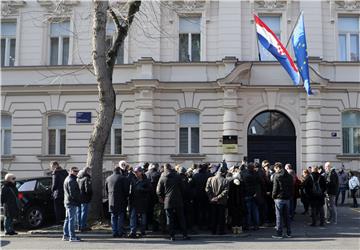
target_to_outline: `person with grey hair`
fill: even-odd
[[[336,200],[336,196],[338,192],[339,186],[339,180],[335,168],[332,167],[330,162],[326,162],[325,165],[326,190],[326,217],[327,221],[325,222],[330,223],[337,224],[337,213]]]
[[[4,225],[5,235],[16,235],[18,234],[14,231],[13,224],[13,220],[18,217],[19,213],[19,208],[18,203],[19,205],[18,194],[18,190],[16,187],[15,182],[16,178],[14,174],[10,173],[6,174],[4,179],[5,181],[3,186],[1,190],[1,203],[4,208]]]
[[[87,231],[91,230],[91,228],[87,226],[87,218],[90,201],[91,201],[93,192],[92,190],[91,173],[91,168],[89,167],[85,167],[84,169],[80,170],[78,175],[77,178],[78,186],[79,184],[80,194],[81,204],[78,209],[78,215],[79,231],[84,232],[82,231]]]

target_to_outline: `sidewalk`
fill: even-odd
[[[347,205],[338,207],[338,225],[327,224],[323,227],[311,227],[307,225],[312,221],[309,215],[304,215],[298,214],[303,211],[301,205],[297,208],[298,213],[295,217],[295,220],[292,224],[292,231],[293,237],[304,237],[308,238],[315,237],[360,237],[360,208],[351,208]],[[194,238],[240,237],[270,238],[274,233],[274,227],[260,227],[260,230],[256,231],[248,231],[245,233],[241,233],[236,235],[229,232],[225,235],[213,235],[208,232],[201,232],[197,234],[189,234]],[[26,236],[36,236],[40,237],[48,235],[57,236],[61,237],[62,233],[62,226],[58,225],[36,230],[29,231],[21,235]],[[100,228],[96,228],[91,231],[80,233],[78,233],[79,236],[96,237],[111,237],[111,230],[110,226],[104,226]],[[149,231],[144,238],[163,238],[167,236],[160,233],[154,233]]]

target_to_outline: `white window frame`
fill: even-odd
[[[5,55],[4,66],[10,66],[10,41],[11,39],[15,39],[15,52],[14,65],[10,67],[17,66],[17,60],[18,52],[17,54],[18,45],[18,41],[17,37],[18,31],[18,24],[17,19],[10,19],[8,20],[4,19],[6,20],[1,20],[1,22],[6,23],[15,23],[15,36],[8,36],[2,37],[1,35],[1,39],[5,39]]]
[[[199,112],[193,111],[184,111],[179,114],[179,125],[178,134],[179,138],[178,143],[178,150],[179,154],[200,154],[201,150],[201,135],[200,116]],[[188,132],[188,148],[187,153],[180,152],[180,129],[183,128],[187,128]],[[199,119],[199,123],[197,125],[193,124],[183,125],[181,123],[181,115],[185,113],[193,113],[197,115]],[[198,141],[199,147],[199,152],[196,153],[192,152],[191,148],[192,144],[191,132],[191,128],[198,128],[199,130],[199,143]]]
[[[67,131],[66,126],[65,127],[61,126],[57,126],[51,127],[49,125],[49,118],[52,116],[57,115],[64,116],[65,120],[65,124],[66,124],[66,115],[62,114],[51,114],[47,116],[47,142],[46,147],[47,145],[46,151],[47,149],[47,154],[50,155],[49,148],[49,130],[55,130],[55,154],[50,154],[53,155],[66,155],[67,149],[67,138],[65,139],[65,143],[64,148],[65,146],[65,152],[64,154],[60,154],[60,146],[61,148],[60,142],[61,144],[60,130],[65,130],[65,136]]]
[[[337,24],[339,24],[339,20],[340,18],[353,17],[357,18],[358,20],[359,29],[358,32],[341,32],[339,29],[339,25],[337,25],[337,40],[338,48],[337,46],[338,54],[338,59],[341,60],[340,47],[340,41],[339,36],[341,35],[345,35],[346,39],[346,60],[344,61],[351,61],[351,57],[350,46],[351,46],[350,41],[350,36],[353,35],[358,35],[358,54],[359,60],[357,61],[360,61],[360,15],[345,15],[339,14],[338,16],[338,20]]]
[[[200,36],[200,52],[199,50],[200,56],[200,61],[203,61],[205,57],[205,50],[204,46],[206,43],[204,40],[206,35],[204,32],[205,18],[205,14],[203,13],[182,13],[182,14],[178,16],[178,20],[177,24],[178,28],[177,50],[175,51],[179,52],[177,54],[178,61],[180,61],[179,51],[180,49],[180,34],[187,34],[188,36],[188,46],[189,62],[194,62],[192,59],[192,34],[199,34]],[[184,33],[180,32],[180,19],[183,18],[188,18],[200,18],[200,32],[198,33]],[[186,61],[182,61],[180,62],[184,62]]]
[[[117,129],[121,129],[121,153],[119,154],[123,154],[123,128],[122,130],[123,116],[120,114],[115,114],[115,116],[120,116],[121,118],[121,123],[119,124],[114,124],[113,122],[110,133],[108,140],[110,139],[110,155],[115,155],[115,130]],[[115,120],[115,117],[114,118]]]
[[[10,119],[10,128],[6,128],[2,126],[1,127],[1,155],[5,155],[5,138],[5,133],[6,131],[10,131],[10,153],[6,155],[11,155],[12,151],[11,149],[12,141],[12,117],[11,115],[3,114],[0,116],[8,116]]]
[[[48,42],[49,46],[48,53],[48,61],[50,66],[63,65],[70,65],[71,57],[71,52],[72,48],[71,43],[72,45],[71,33],[71,29],[72,23],[70,18],[67,18],[64,20],[58,22],[69,22],[69,32],[68,36],[61,35],[59,36],[52,36],[51,33],[51,25],[52,23],[56,23],[56,21],[52,22],[50,20],[49,25],[49,32],[48,36],[49,36]],[[58,60],[57,64],[51,64],[51,38],[58,38]],[[67,64],[62,64],[63,54],[63,42],[64,38],[68,38],[69,40],[69,51],[68,60]]]
[[[344,152],[344,145],[342,145],[342,153],[345,154],[360,154],[354,152],[354,131],[353,131],[356,127],[356,129],[360,129],[360,124],[357,126],[345,126],[343,123],[342,125],[342,129],[346,128],[349,129],[349,152],[347,153]],[[349,111],[345,111],[342,113],[342,117],[345,113],[352,113],[350,112],[359,113],[360,115],[360,111],[352,110],[347,110]],[[340,131],[343,133],[342,130]],[[341,135],[344,136],[343,134]],[[343,139],[342,142],[343,144]]]

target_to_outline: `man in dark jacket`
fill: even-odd
[[[141,225],[141,236],[145,236],[146,221],[146,217],[148,201],[150,197],[151,189],[151,185],[149,181],[144,174],[141,166],[139,166],[134,169],[134,173],[137,179],[132,180],[130,187],[130,199],[129,197],[130,205],[130,233],[128,236],[131,238],[136,238],[137,224],[138,216],[140,217]]]
[[[283,219],[287,230],[286,237],[291,237],[291,230],[290,207],[290,200],[293,196],[294,183],[293,182],[293,177],[285,170],[280,162],[276,162],[274,166],[275,174],[273,180],[273,184],[272,197],[275,201],[276,221],[276,235],[273,236],[273,238],[281,238],[283,237],[282,233],[283,229]]]
[[[145,172],[147,178],[150,182],[152,188],[151,189],[150,198],[148,199],[149,205],[148,203],[147,220],[147,225],[151,224],[153,232],[154,231],[158,231],[159,227],[159,223],[155,217],[154,219],[154,209],[157,204],[158,204],[158,199],[156,193],[156,189],[160,176],[159,167],[159,163],[154,163],[156,164],[150,164],[149,169],[146,173]]]
[[[157,186],[157,194],[161,203],[164,203],[164,207],[167,219],[167,223],[169,228],[170,238],[173,242],[175,239],[175,230],[174,226],[175,222],[175,216],[176,216],[181,229],[183,234],[183,239],[186,240],[190,238],[187,235],[183,207],[183,197],[184,189],[183,184],[181,178],[175,171],[169,163],[165,164],[165,169],[164,173],[162,173]]]
[[[66,215],[64,223],[63,234],[63,240],[68,240],[71,242],[75,242],[80,241],[80,238],[76,237],[75,232],[75,221],[77,208],[80,204],[80,190],[77,181],[77,175],[79,171],[77,167],[72,167],[69,176],[65,178],[64,185],[64,204],[66,211]]]
[[[105,184],[106,191],[108,195],[109,211],[111,214],[111,221],[113,237],[122,237],[124,233],[123,228],[124,219],[126,211],[126,208],[128,204],[129,188],[129,183],[127,177],[123,176],[121,172],[120,166],[115,166],[113,174],[108,177]]]
[[[256,202],[256,198],[257,190],[260,190],[260,179],[257,173],[254,169],[254,165],[251,161],[247,166],[245,171],[244,171],[242,175],[244,186],[244,190],[245,202],[247,210],[247,217],[246,226],[242,228],[247,231],[252,222],[255,230],[258,230],[259,222],[259,211],[258,206]]]
[[[59,224],[65,218],[64,197],[64,188],[63,186],[65,178],[68,176],[68,172],[60,166],[58,162],[54,161],[50,163],[50,164],[52,171],[52,188],[51,188],[53,199],[55,216],[56,224]]]
[[[13,220],[18,217],[19,212],[18,199],[18,191],[15,184],[16,177],[13,174],[9,173],[7,174],[6,174],[4,179],[4,183],[1,190],[1,204],[4,208],[4,225],[5,235],[16,235],[18,234],[14,231],[13,224]]]
[[[92,197],[92,193],[91,172],[91,168],[87,167],[80,171],[77,177],[77,181],[79,186],[80,192],[81,205],[79,207],[78,212],[78,216],[79,230],[82,231],[88,231],[92,229],[88,227],[87,226],[87,218],[89,206]]]
[[[210,201],[211,207],[211,228],[212,234],[216,234],[217,230],[217,227],[219,227],[218,234],[222,235],[225,234],[225,211],[228,198],[228,191],[229,181],[225,178],[227,171],[227,166],[222,165],[219,169],[215,176],[208,178],[205,190],[207,194]]]
[[[212,176],[209,172],[206,164],[201,164],[199,167],[199,172],[194,174],[192,179],[191,182],[192,189],[194,190],[194,199],[195,219],[198,227],[203,229],[208,225],[209,215],[209,201],[205,190],[207,179]]]
[[[320,217],[320,226],[324,226],[324,208],[325,200],[326,182],[325,178],[319,173],[319,168],[317,167],[313,167],[310,176],[304,184],[305,191],[308,195],[311,208],[312,224],[311,222],[310,226],[316,226],[317,218],[318,214]]]
[[[339,186],[339,180],[335,168],[332,168],[330,161],[325,163],[326,183],[326,190],[327,194],[326,201],[326,213],[327,223],[330,223],[337,224],[337,208],[335,203],[336,201],[336,196],[338,192]]]

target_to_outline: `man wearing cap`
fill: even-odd
[[[141,166],[138,166],[134,169],[134,173],[136,177],[131,183],[130,188],[130,234],[127,236],[130,238],[135,238],[137,237],[136,233],[137,229],[137,223],[138,215],[140,218],[141,226],[140,230],[141,236],[145,236],[146,221],[146,217],[148,201],[150,197],[151,189],[151,185],[149,181],[145,176],[143,172],[143,168]]]
[[[18,195],[18,190],[16,187],[15,181],[16,179],[15,175],[8,173],[7,175],[6,173],[4,180],[5,180],[1,190],[1,204],[3,205],[4,209],[4,225],[5,235],[16,235],[18,234],[14,231],[13,224],[13,220],[18,217],[19,213],[19,209],[18,202],[19,204]]]
[[[208,178],[205,190],[207,194],[210,201],[211,207],[211,226],[212,234],[216,234],[218,226],[218,234],[223,235],[225,232],[225,210],[228,198],[228,188],[229,182],[225,177],[227,173],[227,167],[222,164],[215,176]]]
[[[77,208],[80,204],[81,200],[80,195],[80,190],[77,181],[77,176],[79,171],[77,167],[71,167],[69,176],[65,178],[64,185],[64,203],[66,211],[66,215],[64,223],[63,232],[63,241],[69,240],[71,242],[77,242],[81,239],[75,235],[75,221]]]
[[[109,176],[106,180],[105,187],[108,195],[109,211],[111,215],[111,219],[112,231],[113,237],[122,237],[124,233],[123,228],[124,219],[127,205],[128,205],[129,183],[127,179],[121,172],[121,163],[119,166],[115,166],[113,174]]]

